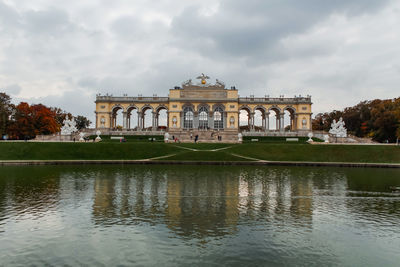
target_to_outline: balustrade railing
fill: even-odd
[[[305,97],[285,98],[279,98],[261,97],[239,97],[239,103],[266,103],[270,104],[283,103],[307,103],[307,104],[311,103],[311,97]]]
[[[98,96],[100,95],[96,96],[96,101],[102,101],[121,102],[168,102],[170,98],[166,97],[160,97],[156,96],[150,97],[139,97],[141,96],[136,97],[120,96]]]

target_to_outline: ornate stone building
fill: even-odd
[[[224,83],[217,79],[215,84],[207,83],[209,77],[203,74],[198,77],[200,83],[193,83],[191,79],[183,83],[181,87],[170,88],[168,97],[160,97],[156,96],[150,97],[132,97],[124,96],[120,97],[96,95],[96,128],[111,130],[133,131],[157,131],[167,128],[169,132],[218,131],[231,132],[237,134],[241,128],[239,124],[241,110],[247,111],[247,124],[246,131],[267,133],[272,131],[270,127],[270,114],[274,113],[276,124],[273,131],[285,132],[284,112],[288,111],[290,120],[287,124],[286,131],[295,132],[311,130],[311,96],[288,98],[281,97],[277,98],[263,97],[239,97],[238,90],[234,87],[226,88]],[[167,110],[167,126],[162,128],[159,127],[159,117],[162,110]],[[151,127],[144,128],[144,113],[151,109],[152,123]],[[131,129],[130,124],[133,110],[137,116],[137,126]],[[261,126],[255,127],[255,114],[258,110],[261,114]],[[117,126],[117,114],[118,110],[122,110],[122,128]]]

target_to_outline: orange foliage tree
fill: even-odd
[[[56,115],[54,111],[47,107],[41,104],[30,106],[27,102],[22,102],[15,107],[15,112],[13,116],[13,122],[10,127],[9,130],[10,137],[16,139],[29,139],[33,138],[37,135],[42,134],[50,134],[58,132],[60,128],[55,118]]]
[[[33,105],[31,106],[33,117],[34,124],[35,128],[35,135],[44,134],[52,134],[58,132],[60,129],[59,125],[56,120],[56,113],[51,109],[41,104],[37,104],[39,105]]]

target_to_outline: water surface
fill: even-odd
[[[386,169],[317,168],[297,167],[135,166],[61,166],[19,167],[0,167],[0,265],[83,265],[162,265],[166,266],[193,265],[235,266],[252,265],[296,265],[313,266],[328,265],[363,266],[398,266],[400,259],[400,170]]]

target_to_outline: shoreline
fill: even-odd
[[[368,168],[400,168],[400,163],[371,163],[349,162],[318,162],[296,161],[266,161],[262,160],[256,161],[175,161],[161,160],[163,161],[155,160],[0,160],[0,166],[31,166],[54,165],[108,165],[112,164],[129,165],[217,165],[246,166],[244,165],[253,166],[301,166],[324,167],[345,167]]]

